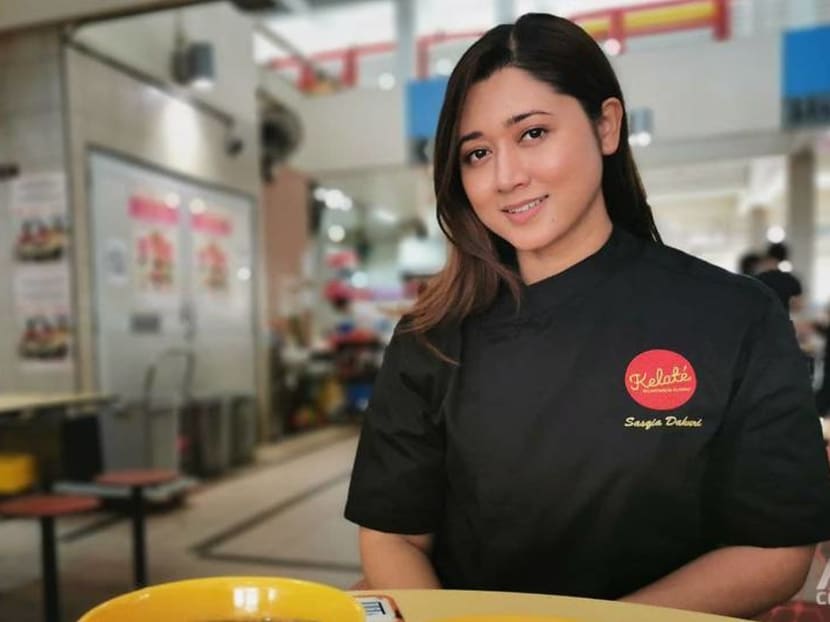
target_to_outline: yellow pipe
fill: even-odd
[[[692,2],[674,7],[665,7],[627,12],[623,15],[624,28],[633,30],[644,29],[659,26],[668,26],[672,24],[698,20],[711,19],[715,18],[715,7],[713,2],[707,0],[698,2]]]
[[[577,22],[579,26],[589,34],[593,35],[607,33],[610,29],[610,18],[595,18]]]

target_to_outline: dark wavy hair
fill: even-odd
[[[513,24],[499,25],[488,31],[466,51],[450,76],[437,128],[434,157],[434,182],[438,222],[451,244],[447,265],[426,287],[408,317],[407,330],[423,335],[441,324],[458,322],[492,304],[501,286],[507,286],[520,303],[520,278],[515,268],[515,251],[507,242],[487,229],[476,216],[462,186],[458,145],[459,119],[470,87],[503,68],[515,67],[550,85],[556,92],[576,98],[589,119],[596,122],[600,119],[603,102],[610,98],[618,98],[623,107],[619,145],[613,154],[603,156],[602,191],[609,217],[613,224],[641,238],[661,242],[628,141],[628,127],[623,96],[613,68],[597,43],[580,27],[567,19],[547,14],[525,14]]]

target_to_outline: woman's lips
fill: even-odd
[[[524,206],[518,207],[511,210],[503,210],[503,212],[511,222],[516,225],[520,225],[527,222],[539,212],[549,195],[543,195],[524,204]]]

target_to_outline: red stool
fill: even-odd
[[[138,469],[107,472],[97,477],[96,481],[103,485],[130,487],[131,497],[133,532],[133,556],[134,584],[137,589],[145,587],[147,583],[145,529],[145,511],[143,489],[172,481],[178,478],[179,474],[174,470],[152,469]]]
[[[827,622],[830,618],[830,609],[826,605],[797,601],[789,601],[756,618],[762,622]]]
[[[51,494],[34,494],[0,503],[0,515],[18,518],[36,518],[40,520],[41,528],[41,544],[42,572],[45,618],[46,622],[59,622],[60,616],[59,593],[57,575],[57,557],[54,518],[89,511],[98,508],[101,502],[95,497]]]

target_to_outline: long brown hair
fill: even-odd
[[[520,278],[516,269],[515,250],[504,240],[487,229],[474,213],[462,185],[457,143],[459,118],[469,87],[507,66],[519,68],[551,86],[556,92],[577,98],[589,119],[596,122],[601,116],[602,103],[609,98],[618,98],[623,105],[619,146],[614,154],[603,156],[602,192],[611,222],[640,238],[661,242],[628,141],[628,124],[622,92],[612,67],[598,44],[575,23],[549,14],[525,14],[512,25],[499,25],[488,31],[466,51],[450,76],[436,132],[433,175],[439,225],[449,240],[450,252],[446,266],[427,286],[408,315],[406,329],[423,337],[438,325],[459,323],[466,317],[491,306],[502,285],[511,291],[518,304],[520,300]]]

